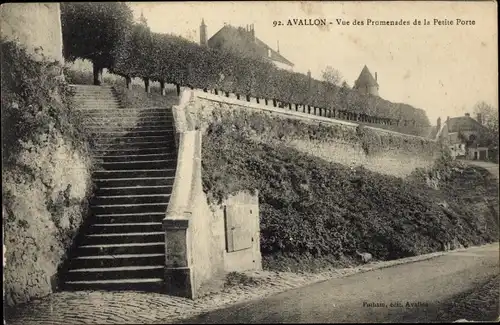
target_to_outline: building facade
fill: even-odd
[[[476,119],[472,118],[468,112],[464,116],[449,118],[442,124],[439,118],[437,122],[437,133],[436,138],[447,145],[453,157],[474,160],[498,160],[498,147],[494,145],[493,136],[489,130],[482,124],[482,118],[479,113]]]
[[[279,44],[276,50],[275,50],[256,37],[253,24],[245,27],[235,27],[227,24],[223,27],[211,37],[207,40],[207,26],[203,19],[200,26],[200,45],[215,48],[228,50],[242,55],[259,57],[268,60],[278,68],[293,71],[294,64],[285,58],[279,51]]]

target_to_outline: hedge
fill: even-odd
[[[362,94],[345,86],[338,87],[323,81],[310,78],[303,74],[279,69],[265,59],[252,55],[244,56],[228,50],[208,48],[174,35],[151,32],[146,25],[136,24],[115,50],[115,63],[110,71],[128,79],[138,77],[148,81],[157,81],[162,84],[169,83],[203,89],[213,89],[255,97],[273,99],[281,102],[325,108],[333,113],[341,111],[344,117],[347,113],[351,113],[350,119],[380,123],[382,118],[386,124],[400,124],[418,126],[429,126],[429,121],[424,111],[405,104],[393,103],[376,96]],[[368,117],[378,117],[378,121]]]

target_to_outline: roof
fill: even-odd
[[[447,121],[446,122],[448,126],[448,132],[471,131],[477,131],[486,130],[486,127],[481,124],[477,121],[469,116],[462,116],[458,117],[455,117],[451,118]]]
[[[295,65],[261,40],[253,36],[252,32],[248,31],[241,27],[238,28],[230,25],[225,25],[208,40],[209,47],[222,47],[228,49],[236,50],[243,53],[251,54],[255,54],[274,61],[280,62],[293,67]],[[271,56],[268,55],[270,49]]]
[[[360,87],[373,86],[379,86],[377,82],[369,70],[366,65],[365,65],[360,74],[358,78],[355,82],[354,88],[355,87],[356,88]]]
[[[448,132],[451,133],[463,131],[476,131],[478,136],[473,140],[468,143],[469,146],[488,147],[492,146],[493,140],[495,137],[490,130],[476,120],[466,115],[467,116],[454,117],[445,122],[448,127]]]

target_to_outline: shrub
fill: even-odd
[[[92,162],[89,158],[88,147],[88,136],[82,131],[81,116],[71,109],[69,100],[70,90],[60,77],[61,66],[42,57],[38,60],[28,54],[25,49],[10,41],[2,41],[1,107],[2,113],[2,145],[3,159],[2,174],[3,224],[5,228],[6,265],[5,270],[5,299],[8,306],[48,294],[53,290],[51,284],[58,268],[65,260],[67,251],[83,220],[87,215],[88,198],[92,190],[91,177]]]
[[[456,191],[463,177],[459,172],[452,172],[445,181],[447,185],[436,191],[414,181],[378,174],[359,167],[354,169],[304,154],[290,148],[253,142],[233,121],[223,119],[214,123],[205,133],[202,150],[203,182],[204,189],[212,202],[220,202],[229,195],[245,189],[259,189],[261,249],[265,261],[281,256],[302,260],[309,256],[320,258],[331,256],[338,260],[348,257],[354,259],[356,250],[367,251],[379,260],[394,259],[441,250],[444,244],[456,239],[465,246],[494,241],[498,237],[497,216],[487,212],[479,219],[474,207],[461,204],[465,192]],[[495,187],[495,181],[479,174],[469,179],[476,186],[483,184]],[[486,190],[469,185],[469,190],[476,194],[484,194]],[[443,200],[447,201],[446,210],[442,205]]]
[[[114,51],[114,64],[111,71],[126,78],[140,77],[144,79],[200,88],[214,88],[229,92],[263,98],[275,99],[281,102],[320,107],[352,114],[352,118],[363,114],[380,124],[381,119],[393,125],[416,126],[428,126],[429,122],[424,111],[405,104],[395,104],[376,96],[363,95],[346,87],[339,87],[313,79],[303,74],[279,69],[264,59],[251,55],[245,56],[241,53],[220,49],[207,48],[174,35],[153,33],[143,24],[136,24]]]
[[[69,99],[71,95],[71,88],[59,77],[61,73],[61,68],[57,62],[51,62],[47,60],[35,60],[28,54],[24,48],[19,46],[14,42],[2,40],[2,76],[1,80],[2,90],[1,102],[2,116],[2,140],[3,162],[7,162],[19,152],[21,141],[37,141],[39,134],[48,133],[54,129],[60,131],[65,140],[75,143],[75,148],[84,148],[88,138],[80,124],[81,114],[77,111],[72,109],[69,104]]]

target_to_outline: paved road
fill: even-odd
[[[330,280],[280,294],[255,302],[247,303],[208,313],[182,321],[182,323],[275,323],[291,322],[295,323],[310,322],[320,323],[331,322],[422,322],[447,321],[438,318],[441,308],[455,296],[483,285],[499,272],[499,249],[497,244],[467,249],[428,260],[381,269],[344,278]],[[390,307],[391,303],[400,303],[403,307]],[[404,307],[407,303],[413,303],[415,307]],[[457,319],[448,319],[449,322]]]
[[[490,173],[498,179],[499,179],[499,165],[494,163],[481,161],[467,160],[463,160],[463,162],[480,167],[487,169]]]

